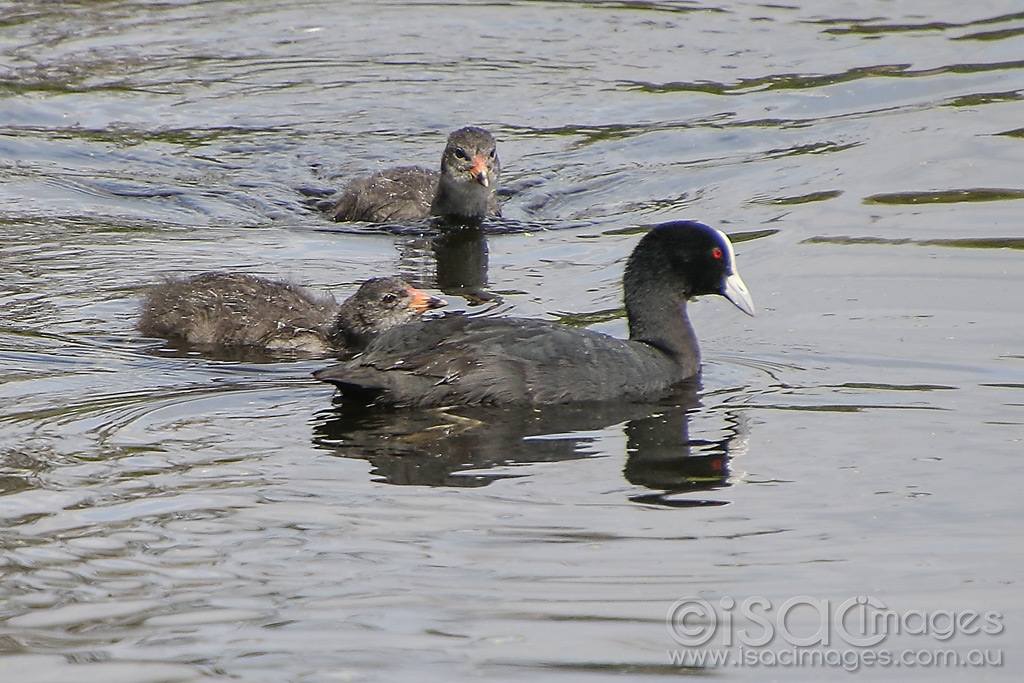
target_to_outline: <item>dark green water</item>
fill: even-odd
[[[28,2],[0,2],[0,681],[594,680],[689,675],[758,681],[893,676],[921,680],[1013,678],[1023,639],[1020,462],[1024,450],[1024,12],[1013,2],[692,3],[564,2],[452,3],[300,2]],[[551,317],[624,335],[618,279],[639,227],[676,218],[700,219],[729,231],[759,315],[748,319],[720,299],[690,306],[706,362],[700,388],[658,405],[534,413],[459,411],[380,416],[337,411],[330,388],[309,378],[319,361],[256,362],[177,354],[133,331],[141,293],[166,274],[239,269],[346,295],[365,277],[397,271],[434,290],[473,275],[515,315]],[[447,132],[470,123],[495,132],[503,164],[504,218],[487,224],[495,234],[436,263],[426,237],[343,230],[310,208],[302,190],[339,187],[347,178],[398,163],[435,166]],[[845,641],[832,618],[860,595],[931,625],[892,627],[871,647]],[[771,642],[746,648],[756,665],[680,665],[679,652],[724,650],[727,612],[735,633],[729,655],[762,626],[740,609],[752,597],[777,628]],[[684,649],[678,602],[693,596],[719,610],[718,629],[707,642]],[[832,638],[809,649],[858,659],[787,666],[776,661],[819,627],[824,612]],[[942,634],[944,613],[999,613],[998,632]],[[935,650],[1002,655],[1003,666],[938,663]],[[883,649],[912,656],[899,666],[863,663]]]

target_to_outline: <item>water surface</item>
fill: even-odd
[[[736,629],[753,626],[737,605],[760,596],[777,608],[796,595],[837,606],[863,595],[902,613],[999,612],[997,634],[890,633],[880,647],[927,654],[939,648],[1004,654],[1003,666],[901,665],[900,676],[922,680],[1011,677],[1022,638],[1019,460],[1024,435],[1023,248],[1024,13],[1015,4],[852,0],[837,4],[545,2],[465,3],[221,1],[168,2],[0,2],[0,672],[5,680],[86,681],[571,680],[691,675],[750,680],[846,677],[843,665],[682,666],[667,616],[679,599],[734,600]],[[458,410],[379,414],[342,410],[310,375],[323,361],[284,359],[264,363],[178,353],[133,331],[140,296],[163,276],[220,269],[250,272],[347,295],[367,276],[398,272],[475,312],[481,290],[504,312],[568,321],[623,336],[619,279],[623,262],[644,226],[679,218],[700,219],[732,233],[742,273],[760,310],[754,319],[711,297],[690,306],[704,354],[703,377],[659,404],[534,412]],[[495,132],[503,164],[503,219],[488,221],[486,238],[438,245],[418,227],[383,232],[333,224],[311,206],[309,195],[395,163],[435,166],[448,131],[471,123]],[[814,633],[815,617],[807,604],[792,612],[795,631]],[[778,637],[751,651],[766,657],[791,647]],[[810,649],[865,652],[839,640]],[[696,650],[723,647],[720,633]]]

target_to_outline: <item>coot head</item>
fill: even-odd
[[[692,356],[697,359],[697,344],[686,316],[685,301],[698,296],[712,294],[722,295],[747,314],[754,315],[753,301],[737,270],[732,244],[723,232],[694,221],[676,221],[657,225],[640,240],[628,259],[623,277],[624,297],[631,339],[648,343],[676,357]]]
[[[431,214],[461,218],[483,218],[488,212],[488,201],[500,178],[500,163],[496,150],[496,143],[492,135],[482,128],[469,126],[457,130],[451,133],[442,156],[438,188],[431,207]]]
[[[426,311],[446,306],[446,301],[414,288],[398,277],[379,277],[366,280],[356,292],[341,305],[328,333],[331,343],[338,347],[343,346],[356,349],[365,347],[373,337],[383,331],[410,321]]]

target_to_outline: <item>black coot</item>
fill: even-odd
[[[164,338],[198,347],[246,347],[317,355],[350,354],[363,349],[379,332],[411,320],[424,311],[445,305],[444,301],[413,288],[398,277],[376,278],[365,281],[356,292],[339,306],[332,296],[320,297],[292,284],[273,281],[247,274],[210,272],[183,279],[174,279],[150,289],[143,303],[138,330],[144,335]]]
[[[396,167],[352,182],[343,191],[331,213],[334,221],[398,222],[437,216],[458,220],[478,220],[488,216],[500,216],[500,210],[493,192],[500,177],[500,166],[494,138],[485,130],[475,127],[465,127],[451,133],[441,159],[440,173],[420,167]]]
[[[453,315],[411,322],[380,334],[357,359],[318,371],[314,376],[337,386],[346,399],[382,405],[417,406],[530,404],[535,405],[616,399],[655,399],[673,385],[700,373],[699,347],[686,313],[686,300],[704,294],[722,294],[748,315],[754,313],[752,300],[736,269],[732,245],[725,234],[700,223],[681,221],[658,225],[641,239],[628,259],[623,280],[625,305],[629,324],[629,340],[540,320]]]

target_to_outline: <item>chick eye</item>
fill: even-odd
[[[470,156],[464,149],[460,148],[456,148],[454,151],[454,155],[458,158],[464,160],[469,160]]]
[[[386,293],[382,298],[382,302],[386,304],[393,303],[397,298],[395,294],[391,293]]]
[[[489,153],[489,158],[493,159],[496,155],[496,151],[495,149],[491,149]]]
[[[715,247],[712,251],[712,255],[714,259],[721,259],[723,256],[723,252],[721,248],[717,247]]]

